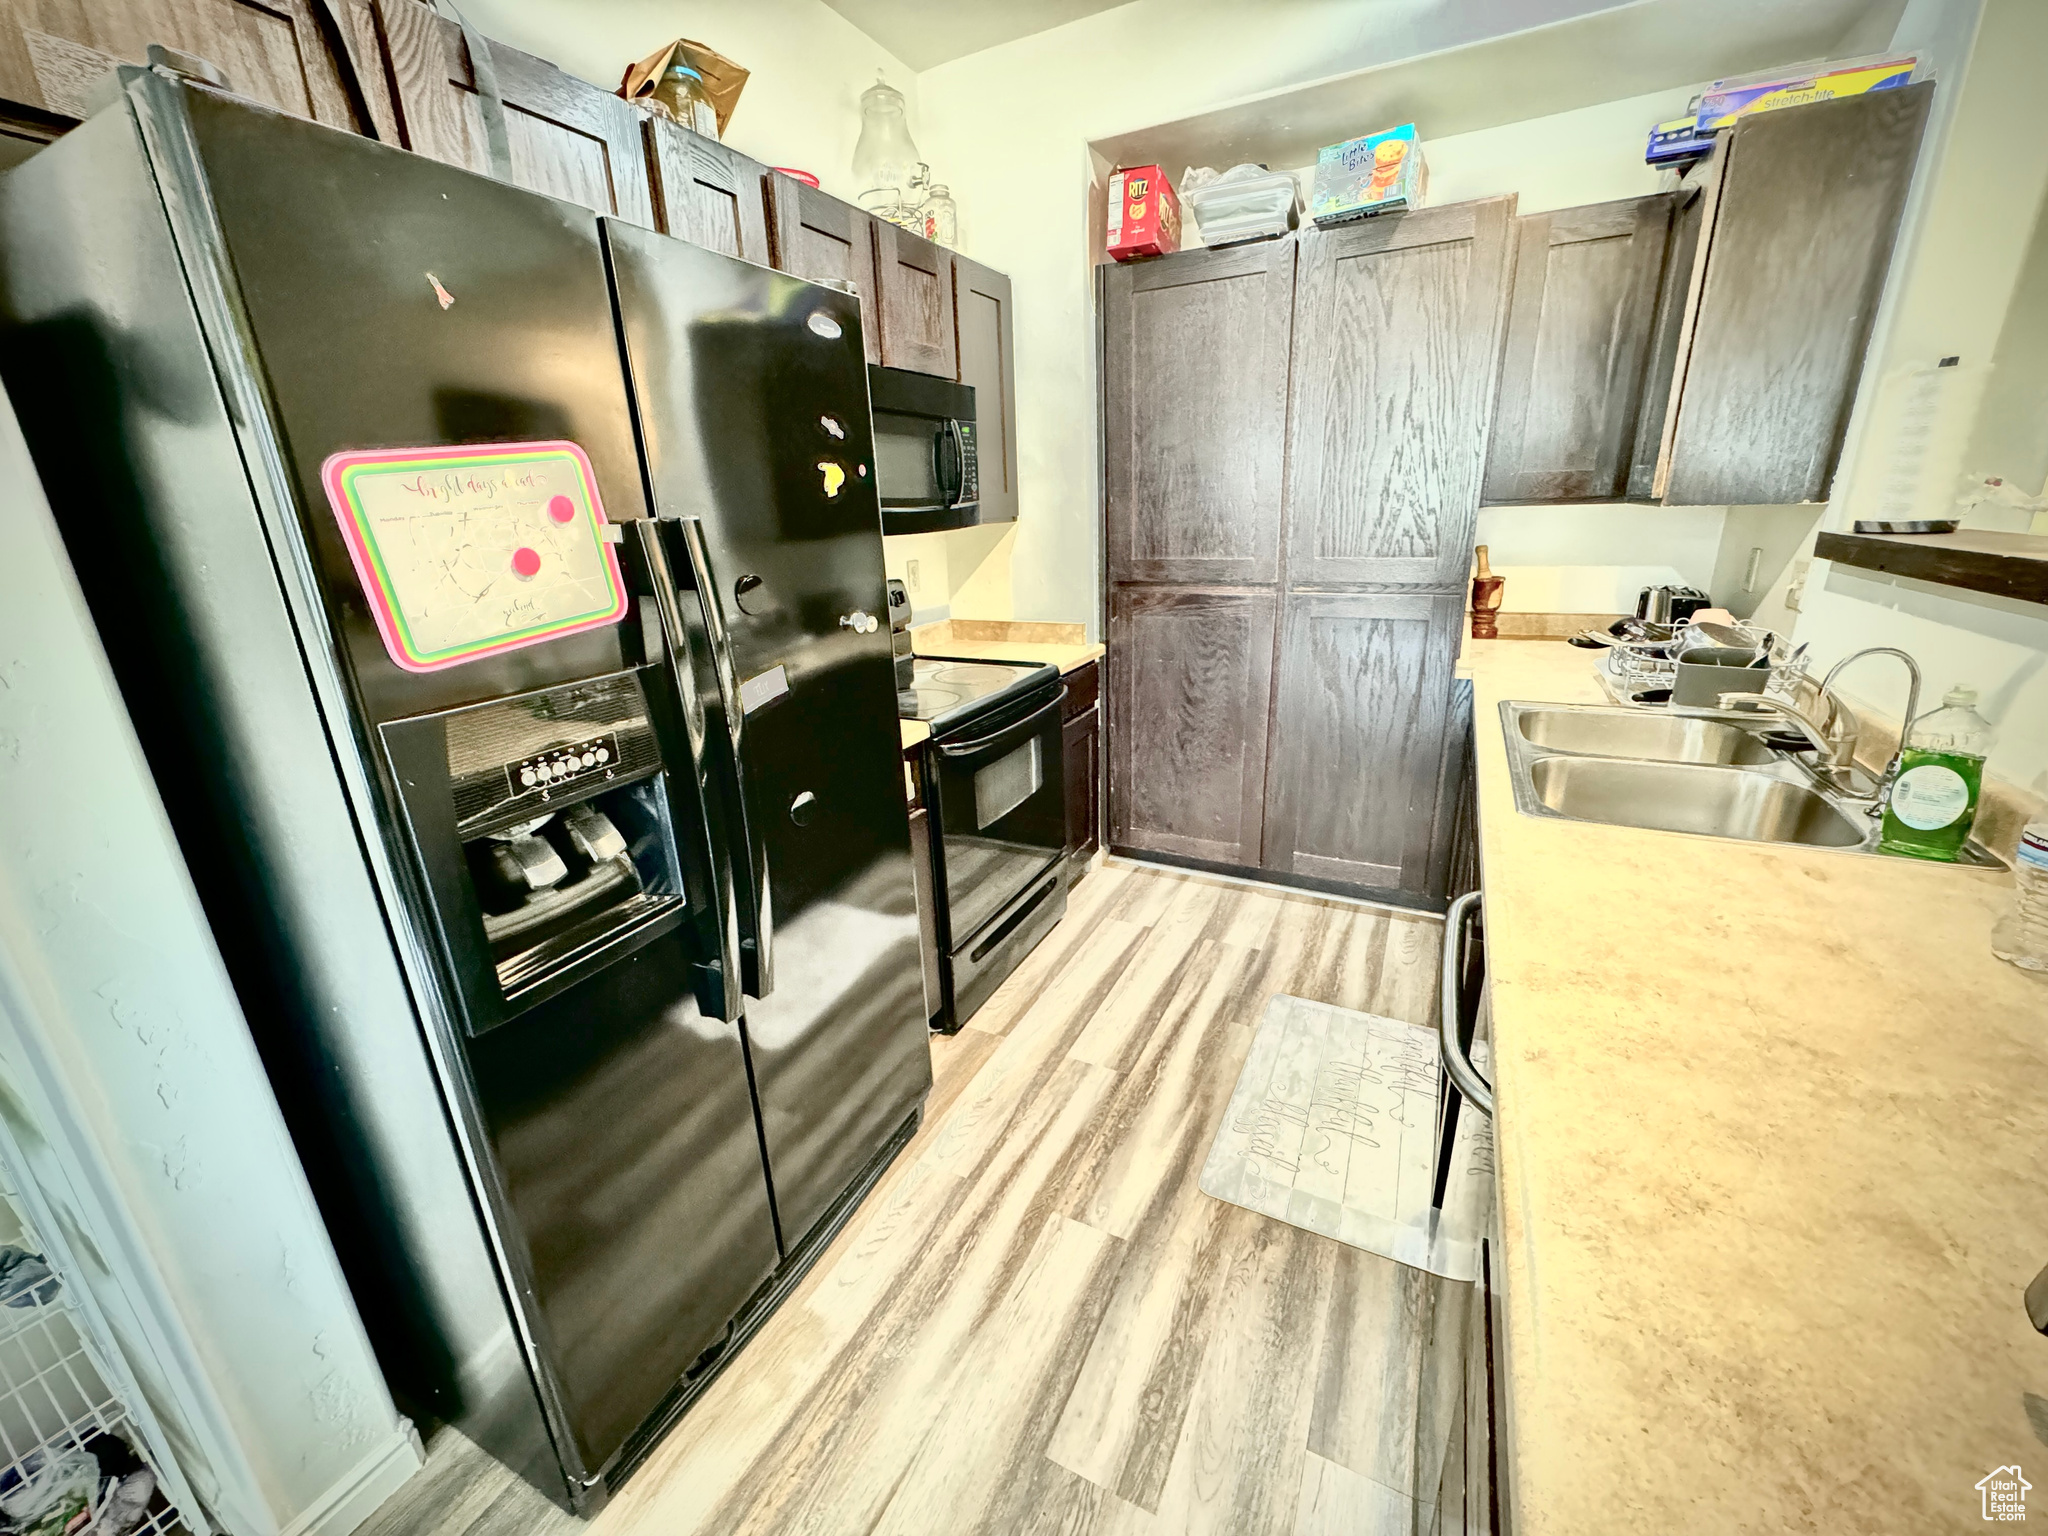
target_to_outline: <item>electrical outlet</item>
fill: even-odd
[[[1788,611],[1796,613],[1801,611],[1807,577],[1810,570],[1810,561],[1800,561],[1794,567],[1792,579],[1788,585],[1784,600],[1784,605]]]
[[[905,577],[906,583],[913,594],[921,591],[921,567],[919,559],[912,559],[905,561]]]
[[[1762,547],[1752,547],[1749,555],[1743,582],[1743,589],[1747,594],[1756,592],[1764,551]]]

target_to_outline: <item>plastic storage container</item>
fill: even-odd
[[[1232,168],[1216,180],[1193,190],[1182,189],[1184,201],[1198,222],[1206,246],[1212,248],[1279,236],[1297,226],[1301,204],[1297,183],[1291,175],[1248,165]]]

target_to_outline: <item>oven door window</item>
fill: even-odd
[[[959,949],[1024,891],[1063,853],[1065,837],[1061,723],[1056,708],[1035,728],[990,744],[988,750],[967,756],[934,755],[938,776],[937,806],[951,945]]]
[[[1038,737],[1032,737],[1010,753],[976,772],[974,776],[975,819],[977,831],[985,831],[1042,789],[1045,781],[1042,744]]]

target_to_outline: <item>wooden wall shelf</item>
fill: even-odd
[[[2048,536],[1981,530],[1960,530],[1945,535],[1875,535],[1822,531],[1816,543],[1815,556],[1844,564],[2048,606]]]

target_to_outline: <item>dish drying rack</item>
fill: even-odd
[[[117,1529],[125,1536],[186,1536],[188,1529],[165,1495],[161,1472],[127,1405],[107,1384],[110,1373],[99,1362],[85,1323],[60,1276],[52,1270],[0,1299],[0,1500],[8,1497],[46,1466],[104,1434],[119,1437],[157,1477],[157,1488],[138,1523],[116,1526],[102,1516],[102,1504],[96,1495],[91,1522],[75,1528],[78,1536],[103,1536]],[[0,1242],[41,1257],[50,1251],[34,1229],[8,1175],[0,1171]]]
[[[1667,704],[1643,704],[1633,697],[1639,692],[1673,688],[1676,680],[1676,661],[1670,657],[1651,654],[1651,649],[1618,645],[1601,652],[1596,671],[1602,686],[1614,703],[1640,708],[1669,708],[1681,713],[1720,713],[1712,710],[1697,710]],[[1759,626],[1739,621],[1721,627],[1734,630],[1745,643],[1761,648],[1769,646],[1771,676],[1764,692],[1784,696],[1794,695],[1805,676],[1804,667],[1793,660],[1793,651],[1784,637]]]

